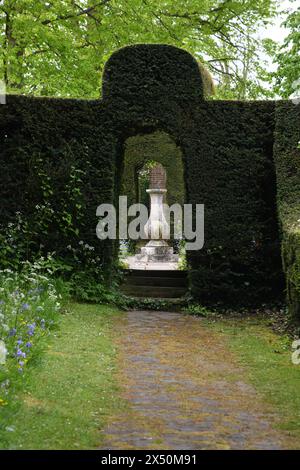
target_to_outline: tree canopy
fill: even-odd
[[[151,0],[0,0],[0,32],[1,48],[0,77],[5,81],[8,92],[38,95],[89,98],[98,98],[101,93],[101,74],[106,61],[113,51],[123,46],[138,43],[161,43],[172,44],[186,49],[211,70],[218,85],[217,97],[246,99],[265,96],[269,93],[262,87],[260,78],[265,70],[260,59],[260,44],[255,33],[276,15],[277,0],[200,0],[162,0],[158,2]],[[289,22],[297,21],[297,16]]]
[[[290,13],[284,23],[289,32],[281,48],[277,52],[275,58],[279,66],[275,76],[276,89],[280,96],[287,98],[295,93],[300,95],[300,5],[297,9]]]

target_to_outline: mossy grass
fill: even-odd
[[[205,324],[222,334],[229,346],[236,355],[241,364],[245,367],[245,377],[256,389],[275,409],[279,417],[278,428],[283,429],[293,434],[296,438],[300,438],[300,396],[298,392],[300,388],[300,366],[294,365],[291,360],[292,352],[292,340],[290,336],[275,333],[269,326],[270,321],[265,318],[248,316],[248,317],[229,318],[217,319],[208,318],[203,320]]]

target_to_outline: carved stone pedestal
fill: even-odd
[[[141,248],[141,253],[137,255],[137,259],[143,262],[175,262],[178,260],[178,256],[174,255],[173,248],[169,246],[165,238],[169,238],[170,234],[169,226],[165,218],[164,213],[163,202],[164,196],[167,191],[166,189],[148,189],[147,192],[150,196],[150,217],[144,228],[145,233],[150,240],[145,247]]]

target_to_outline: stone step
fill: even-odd
[[[125,285],[140,286],[151,286],[172,287],[187,287],[188,283],[186,277],[162,277],[144,276],[130,275],[125,278]]]
[[[174,306],[175,307],[181,307],[186,306],[186,301],[184,297],[174,298],[170,298],[158,297],[160,298],[154,297],[147,297],[147,300],[152,301],[166,302],[170,305]],[[140,301],[141,299],[141,297],[136,297],[132,295],[130,297],[135,300]]]
[[[175,298],[177,299],[184,296],[187,290],[185,287],[172,287],[150,286],[142,286],[124,285],[120,288],[125,295],[132,296],[142,298]]]
[[[135,277],[160,277],[177,278],[186,279],[187,277],[187,271],[175,270],[150,270],[144,269],[146,270],[132,269],[127,269],[123,271],[125,271],[126,277],[134,276]]]

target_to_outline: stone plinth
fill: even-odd
[[[140,260],[147,258],[148,261],[156,261],[161,262],[166,261],[177,261],[177,256],[173,252],[173,248],[169,246],[165,240],[151,240],[145,247],[141,248],[141,254],[137,256],[139,256]]]
[[[173,252],[173,248],[168,245],[166,238],[170,238],[170,228],[165,218],[163,204],[165,195],[167,191],[166,189],[156,188],[158,189],[148,189],[147,192],[150,196],[151,200],[150,213],[149,219],[144,228],[145,234],[150,240],[145,247],[141,248],[141,252],[136,258],[142,262],[168,262],[177,261],[178,257]]]

